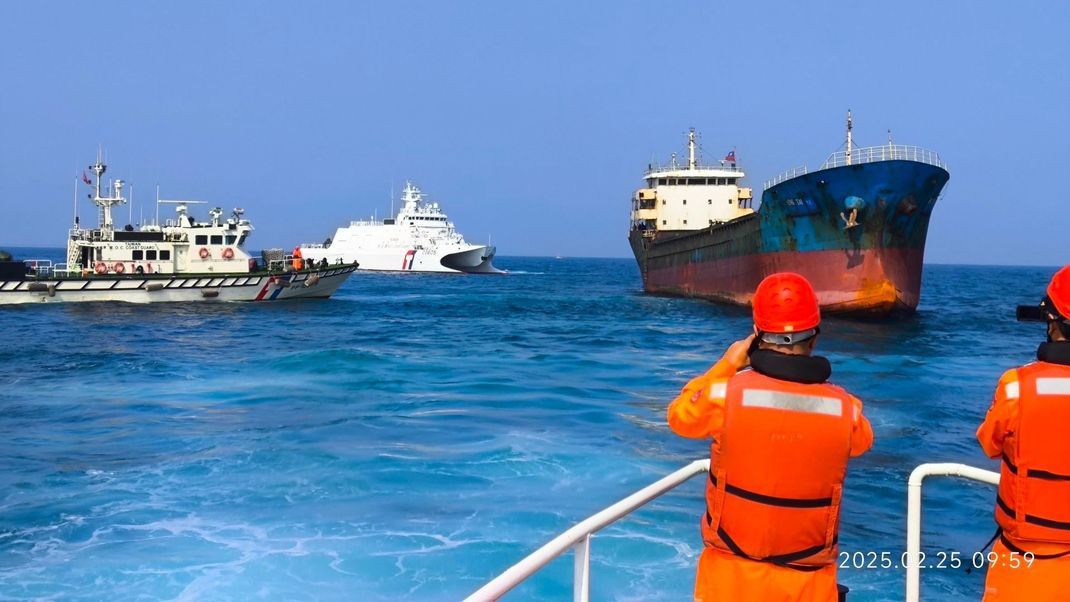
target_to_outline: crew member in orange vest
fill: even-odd
[[[299,247],[295,247],[292,254],[292,266],[295,271],[300,271],[304,268],[304,264],[301,252]]]
[[[676,434],[691,438],[711,438],[711,468],[706,488],[707,510],[700,521],[705,548],[700,556],[695,591],[695,601],[835,601],[838,597],[836,574],[838,528],[843,485],[849,457],[861,455],[872,446],[873,435],[860,401],[844,390],[827,382],[832,370],[826,358],[811,355],[819,332],[820,312],[817,297],[808,281],[796,273],[777,273],[760,282],[753,299],[754,334],[731,345],[722,358],[709,371],[689,382],[668,408],[668,423]]]
[[[1070,268],[1070,267],[1066,266],[1056,273],[1039,308],[1019,308],[1019,319],[1037,319],[1047,322],[1048,341],[1039,345],[1037,361],[1004,373],[998,383],[993,402],[976,436],[982,448],[990,458],[1002,457],[1001,476],[995,506],[995,519],[999,527],[998,538],[990,555],[984,598],[986,602],[1017,600],[1033,602],[1070,600]]]

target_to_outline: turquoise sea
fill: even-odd
[[[706,442],[675,437],[665,425],[665,405],[690,377],[706,369],[730,342],[748,333],[748,313],[699,301],[645,296],[632,259],[502,258],[496,263],[512,272],[505,276],[355,274],[331,300],[290,303],[192,306],[97,304],[1,308],[0,317],[0,600],[458,600],[566,528],[709,451]],[[918,315],[889,322],[826,320],[819,348],[834,362],[833,380],[860,396],[876,433],[874,449],[851,465],[844,504],[840,551],[901,554],[905,547],[906,475],[922,461],[955,461],[993,468],[973,439],[1002,369],[1031,360],[1043,327],[1014,322],[1014,304],[1037,301],[1054,268],[928,266]],[[699,522],[704,507],[701,476],[595,537],[592,547],[592,600],[689,600],[700,543]],[[991,486],[937,479],[926,486],[923,545],[930,557],[954,551],[968,559],[993,531]],[[854,601],[903,600],[903,570],[846,568],[839,572]],[[921,575],[925,600],[980,599],[984,572],[933,568]],[[512,593],[515,600],[570,599],[572,559],[568,554]]]

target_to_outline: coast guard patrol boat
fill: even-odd
[[[81,229],[77,216],[68,237],[65,263],[53,264],[50,260],[0,261],[0,304],[101,301],[150,302],[230,301],[268,301],[299,298],[327,298],[357,269],[356,264],[316,265],[278,252],[270,256],[266,251],[262,264],[246,252],[243,245],[254,227],[239,208],[224,220],[222,208],[211,208],[208,222],[200,223],[189,214],[189,205],[200,201],[161,201],[157,204],[175,204],[176,218],[135,229],[131,226],[116,230],[111,209],[128,201],[122,194],[125,183],[117,179],[103,191],[101,179],[107,168],[100,158],[89,168],[95,176],[95,184],[83,175],[85,182],[94,186],[92,199],[100,211],[97,229]]]
[[[396,217],[379,220],[352,221],[349,225],[337,229],[334,236],[325,243],[300,245],[300,253],[303,258],[318,261],[325,259],[329,262],[359,262],[361,270],[417,272],[470,273],[505,273],[491,265],[496,249],[489,245],[477,245],[466,242],[436,202],[426,202],[419,188],[407,181],[402,194],[402,205]]]

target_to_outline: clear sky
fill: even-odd
[[[152,215],[155,184],[166,198],[202,199],[227,208],[243,206],[256,227],[251,248],[321,241],[349,219],[389,212],[391,192],[411,178],[444,207],[470,241],[492,240],[502,255],[630,256],[626,241],[630,197],[649,161],[682,150],[688,126],[700,130],[707,159],[718,159],[733,147],[757,195],[764,179],[795,165],[815,167],[842,144],[844,113],[853,109],[857,144],[883,144],[890,127],[896,142],[936,149],[950,166],[951,180],[933,216],[926,258],[932,262],[1054,265],[1070,262],[1066,231],[1070,165],[1070,2],[895,1],[891,2],[624,1],[548,0],[300,2],[183,2],[18,2],[5,5],[0,27],[0,246],[61,246],[72,218],[73,180],[104,145],[111,174],[134,185],[134,217]],[[96,219],[81,187],[83,224]]]

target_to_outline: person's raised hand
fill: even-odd
[[[724,354],[722,359],[729,360],[737,369],[747,367],[750,363],[749,356],[749,350],[756,335],[753,334],[743,339],[737,341],[730,345]]]

